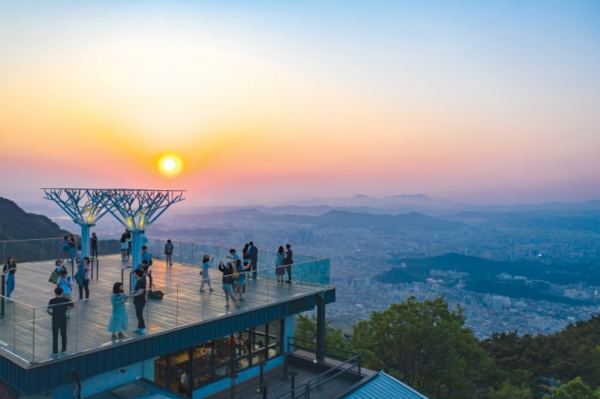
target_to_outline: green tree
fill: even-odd
[[[317,325],[315,315],[299,315],[296,319],[294,337],[300,339],[307,341],[314,344],[298,343],[298,345],[307,347],[314,350],[316,347]],[[325,346],[327,346],[326,352],[335,355],[347,358],[349,354],[342,351],[337,351],[333,348],[348,350],[348,344],[341,330],[331,327],[331,322],[327,320],[325,331]]]
[[[446,302],[441,298],[421,302],[412,297],[405,302],[393,304],[383,312],[373,311],[369,320],[359,322],[355,325],[351,343],[352,348],[363,354],[363,363],[366,367],[376,370],[382,369],[421,392],[437,398],[448,397],[473,397],[482,396],[487,390],[486,381],[497,372],[495,365],[483,351],[470,329],[464,327],[465,318],[460,307],[450,311]]]
[[[525,385],[519,387],[512,385],[506,380],[499,389],[490,388],[490,391],[488,397],[490,399],[532,399],[533,397],[530,388]]]
[[[570,381],[566,384],[560,387],[551,389],[552,396],[548,395],[544,395],[544,399],[549,399],[552,397],[555,399],[600,399],[600,390],[593,391],[580,377],[576,377],[576,378]]]
[[[492,358],[499,368],[508,371],[511,375],[517,370],[527,370],[531,372],[530,387],[534,389],[533,382],[544,376],[552,376],[557,379],[565,381],[570,381],[580,377],[594,389],[600,388],[600,351],[600,317],[595,316],[589,321],[580,321],[554,334],[533,336],[529,335],[518,336],[518,332],[495,334],[489,339],[481,342],[482,347]],[[520,385],[514,381],[512,385]]]

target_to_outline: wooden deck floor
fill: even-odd
[[[232,302],[229,308],[224,307],[226,302],[221,286],[221,273],[217,270],[211,271],[213,293],[199,293],[200,279],[198,267],[178,264],[168,267],[163,261],[155,260],[151,268],[153,279],[157,288],[165,292],[164,300],[149,300],[144,311],[148,334],[157,333],[164,330],[191,323],[198,323],[210,319],[248,310],[254,307],[285,300],[289,298],[321,290],[321,286],[302,284],[283,284],[269,278],[247,279],[246,299],[238,309]],[[16,287],[12,296],[14,302],[5,304],[5,313],[0,319],[0,346],[30,362],[39,362],[51,360],[51,318],[46,312],[46,306],[49,300],[54,297],[53,290],[55,286],[47,281],[55,262],[19,263],[16,279]],[[90,281],[90,300],[77,302],[79,288],[75,283],[72,297],[78,306],[71,313],[67,328],[68,342],[67,355],[116,343],[111,340],[111,334],[107,331],[108,321],[112,310],[110,296],[114,282],[121,281],[121,268],[128,263],[121,262],[120,255],[100,257],[99,278]],[[131,299],[126,305],[129,321],[129,332],[137,327],[137,320]],[[123,340],[142,339],[139,335],[128,332]],[[127,288],[129,278],[126,272],[124,284]]]

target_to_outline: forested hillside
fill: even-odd
[[[41,215],[27,213],[23,210],[13,201],[0,197],[0,240],[30,239],[37,238],[50,238],[62,236],[66,233],[55,223],[45,216]]]

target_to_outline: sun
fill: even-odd
[[[174,154],[171,153],[167,154],[163,154],[158,161],[158,169],[164,174],[168,176],[172,176],[179,173],[183,167],[183,162],[181,158]]]

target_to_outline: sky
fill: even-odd
[[[56,2],[0,2],[0,196],[23,201],[42,200],[41,187],[115,187],[187,189],[188,204],[207,205],[269,203],[293,198],[338,197],[362,194],[375,197],[420,193],[461,202],[500,204],[600,199],[600,3],[596,1],[526,1],[266,2],[134,2],[130,1]],[[158,162],[166,154],[175,154],[180,161],[178,173],[164,173]]]

